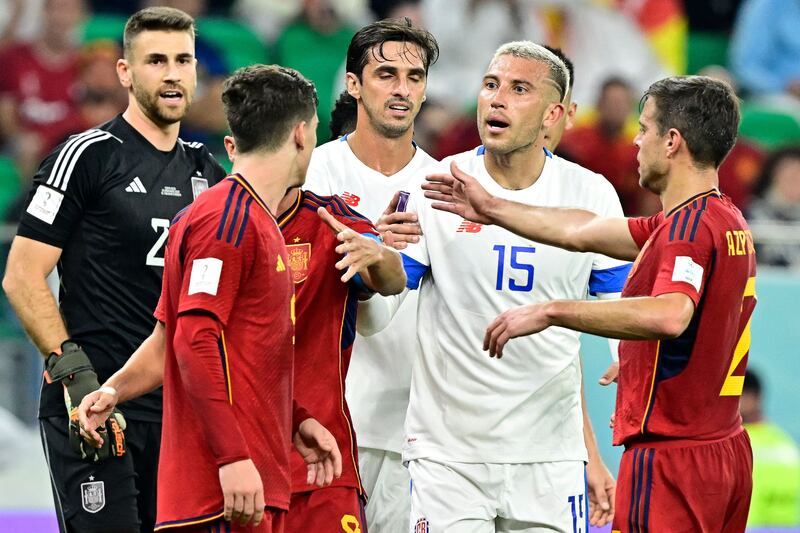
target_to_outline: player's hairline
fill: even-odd
[[[564,77],[565,83],[564,88],[555,80],[548,76],[545,80],[551,83],[559,92],[560,102],[565,103],[567,95],[569,91],[570,79],[569,71],[564,62],[555,54],[543,46],[531,41],[524,40],[522,41],[513,41],[505,43],[498,47],[495,52],[490,63],[494,63],[498,58],[504,55],[510,55],[517,57],[554,64],[562,73]]]

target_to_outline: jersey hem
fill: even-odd
[[[658,437],[652,436],[635,439],[631,442],[622,442],[626,450],[631,449],[639,449],[644,448],[661,449],[684,448],[708,445],[724,441],[737,436],[746,430],[743,425],[739,425],[738,427],[722,437],[711,439],[674,438],[668,437]]]
[[[547,463],[569,461],[579,461],[588,462],[588,455],[585,450],[581,453],[570,454],[558,453],[546,454],[533,457],[526,455],[515,456],[510,454],[506,454],[497,457],[487,456],[480,457],[467,454],[462,455],[454,454],[439,447],[431,446],[417,449],[413,452],[406,450],[402,453],[403,464],[407,465],[411,460],[424,459],[442,462],[504,464],[516,464]]]

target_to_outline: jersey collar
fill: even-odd
[[[718,198],[722,197],[717,189],[711,189],[711,190],[700,193],[693,196],[684,201],[672,209],[666,214],[665,218],[669,217],[677,211],[691,203],[699,199],[709,196],[713,196]]]
[[[305,192],[301,189],[298,190],[296,199],[292,205],[287,210],[280,214],[278,216],[276,220],[280,228],[285,227],[298,211],[303,200]]]
[[[274,216],[266,204],[260,197],[253,187],[249,183],[240,173],[236,173],[228,176],[228,179],[235,181],[241,185],[255,200],[274,220]]]

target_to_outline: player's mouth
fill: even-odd
[[[412,107],[409,103],[401,102],[392,102],[387,105],[387,108],[392,115],[397,116],[404,116],[408,115],[411,111]]]
[[[503,118],[494,116],[489,116],[485,122],[487,129],[490,133],[501,133],[508,129],[510,125],[508,121]]]
[[[175,89],[171,89],[159,92],[159,97],[169,105],[178,105],[184,102],[184,95],[182,91]]]

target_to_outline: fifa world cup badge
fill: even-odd
[[[191,180],[192,185],[193,199],[197,199],[200,194],[209,188],[207,179],[200,177],[192,177]]]
[[[83,509],[90,513],[97,513],[105,507],[106,501],[103,481],[93,481],[94,477],[90,476],[90,481],[81,484],[81,500]]]

